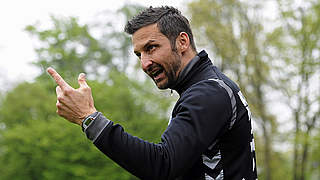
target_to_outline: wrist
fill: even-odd
[[[79,118],[79,121],[77,121],[77,124],[81,126],[82,126],[84,120],[89,116],[97,112],[98,111],[94,108],[92,109],[87,113],[83,115],[83,116]]]
[[[109,125],[111,121],[106,118],[101,112],[98,112],[93,121],[91,121],[89,125],[84,129],[83,130],[83,131],[86,135],[88,139],[93,140],[91,141],[95,142],[105,128]],[[84,124],[86,124],[85,121]]]

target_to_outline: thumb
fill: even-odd
[[[86,80],[85,76],[87,76],[83,73],[80,73],[78,78],[78,82],[81,88],[82,87],[88,87],[88,83],[87,85]]]

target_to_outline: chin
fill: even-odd
[[[163,90],[168,88],[168,83],[166,82],[159,81],[161,82],[156,83],[158,82],[155,82],[156,86],[160,89]]]
[[[167,85],[161,85],[157,84],[158,89],[159,89],[163,90],[168,88]]]
[[[163,90],[168,89],[168,87],[164,87],[160,86],[160,88],[158,85],[158,89]]]

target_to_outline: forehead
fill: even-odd
[[[162,34],[157,26],[157,24],[152,24],[141,28],[135,32],[132,36],[132,40],[133,46],[135,51],[137,51],[144,47],[147,43],[152,42],[164,43],[166,41],[170,42],[169,41],[166,36]]]

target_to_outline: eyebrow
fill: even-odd
[[[156,40],[148,40],[147,42],[143,47],[143,49],[146,49],[148,45],[149,47],[150,43],[156,42],[154,41]],[[136,51],[133,52],[136,54],[140,54],[140,52]]]

